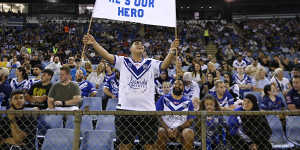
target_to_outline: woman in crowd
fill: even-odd
[[[286,95],[289,90],[291,89],[291,85],[288,79],[284,77],[283,70],[281,68],[277,68],[276,70],[275,68],[274,74],[271,80],[271,83],[275,85],[276,85],[277,89],[277,92],[282,92],[283,95]]]
[[[192,80],[199,84],[200,85],[205,82],[205,77],[201,69],[201,67],[199,63],[195,63],[193,64],[192,75]]]
[[[92,72],[88,75],[87,80],[94,84],[95,85],[96,85],[97,90],[102,83],[103,83],[105,74],[105,66],[104,62],[100,62],[97,67],[95,71]]]
[[[257,71],[255,77],[254,82],[255,80],[255,85],[253,90],[257,92],[259,92],[263,94],[264,92],[264,87],[269,84],[270,84],[270,82],[268,78],[266,76],[266,72],[264,68],[262,67],[260,67]]]
[[[261,104],[261,109],[266,110],[282,110],[286,108],[286,104],[285,106],[284,102],[281,97],[277,96],[276,93],[276,86],[273,84],[269,84],[264,87],[264,91],[265,95],[263,98],[263,100]]]
[[[207,147],[207,150],[223,150],[225,149],[226,139],[226,134],[225,130],[226,126],[223,116],[208,116],[206,120],[206,125],[207,131],[206,135],[207,135],[206,139],[207,139],[206,143]],[[221,111],[220,106],[218,102],[214,97],[210,95],[206,95],[201,101],[199,107],[199,111],[206,111],[210,112],[215,111]],[[196,134],[199,138],[201,134],[201,124],[200,120],[196,120]]]
[[[11,80],[10,85],[12,89],[12,91],[19,90],[26,90],[30,89],[30,82],[28,80],[28,76],[25,69],[23,67],[19,67],[16,71],[16,75],[17,77]]]
[[[249,116],[245,115],[240,115],[242,116],[231,116],[228,121],[229,129],[229,134],[227,138],[229,142],[234,150],[238,149],[239,150],[254,150],[252,149],[261,150],[272,150],[272,146],[269,141],[270,137],[271,137],[272,131],[265,116],[261,115],[253,115]],[[251,94],[247,94],[249,95],[246,95],[243,101],[242,107],[235,109],[235,111],[258,111],[260,110],[255,96]],[[249,140],[245,140],[245,139],[245,138]]]

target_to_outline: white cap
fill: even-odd
[[[183,76],[183,81],[192,81],[192,72],[185,72]]]

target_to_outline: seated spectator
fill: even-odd
[[[109,99],[110,98],[114,98],[112,99],[118,98],[119,86],[120,74],[121,73],[117,72],[112,76],[111,76],[105,80],[104,84],[103,91],[106,96],[106,97],[103,98],[102,102],[102,106],[103,110],[105,110],[107,103]]]
[[[35,77],[29,80],[31,86],[36,83],[40,82],[41,80],[41,74],[43,70],[42,66],[40,64],[33,67],[33,75]]]
[[[9,98],[11,94],[12,90],[8,80],[9,70],[6,68],[0,68],[0,97],[1,109],[4,110],[7,108],[8,108],[9,104]]]
[[[38,82],[32,85],[27,94],[26,95],[26,101],[27,101],[34,105],[38,105],[40,109],[44,109],[48,108],[47,99],[49,98],[47,97],[49,92],[52,85],[51,80],[54,73],[53,71],[49,69],[45,69],[42,74],[41,80]]]
[[[293,84],[293,88],[288,92],[286,98],[289,111],[290,110],[300,110],[300,76],[294,76],[293,81],[292,79],[293,83],[292,81]]]
[[[82,70],[77,70],[76,75],[76,82],[81,90],[81,96],[84,97],[95,97],[97,93],[93,85],[93,84],[88,81],[84,79],[84,76]]]
[[[7,68],[11,69],[15,69],[21,67],[21,63],[17,60],[17,56],[14,56],[12,60],[8,63],[7,64]]]
[[[216,69],[215,65],[213,63],[209,62],[207,66],[208,66],[207,72],[208,73],[206,74],[211,73],[213,77],[213,79],[217,78],[220,79],[220,72],[217,70]]]
[[[238,86],[240,90],[240,97],[243,97],[244,92],[250,91],[252,88],[252,81],[250,77],[246,74],[244,69],[243,67],[239,67],[238,69],[237,67],[237,74],[233,75],[233,83],[238,85]]]
[[[229,128],[229,134],[230,134],[227,139],[232,146],[232,149],[247,150],[257,149],[260,150],[272,150],[272,146],[269,141],[270,137],[271,137],[272,131],[265,116],[260,115],[258,116],[247,116],[241,115],[243,116],[232,116],[230,117],[228,122]],[[256,97],[251,94],[247,94],[249,95],[246,95],[243,101],[243,106],[239,108],[237,108],[233,111],[259,111],[259,108]],[[250,143],[246,141],[243,137],[247,137],[250,141]]]
[[[58,56],[55,56],[54,59],[53,63],[52,61],[49,65],[47,65],[45,69],[49,69],[53,71],[54,73],[54,77],[57,78],[60,74],[60,68],[63,66],[61,64]]]
[[[155,83],[156,99],[157,101],[159,97],[160,99],[160,96],[164,95],[162,86],[163,82],[169,82],[171,86],[172,84],[173,86],[174,80],[173,78],[168,76],[168,72],[164,70],[162,71],[161,71],[160,75],[157,79],[156,77],[154,81]]]
[[[76,58],[75,61],[76,65],[75,68],[71,69],[72,82],[73,80],[74,82],[76,78],[76,74],[77,70],[82,70],[84,76],[88,75],[87,74],[86,70],[82,67],[81,66],[81,60],[78,58]]]
[[[233,66],[235,69],[240,68],[246,68],[247,67],[247,63],[243,60],[243,57],[241,53],[239,53],[237,57],[237,60],[234,60],[233,65]]]
[[[3,56],[1,60],[0,65],[1,68],[6,67],[7,67],[8,62],[9,64],[8,60],[8,56]]]
[[[12,91],[19,90],[25,90],[25,91],[29,89],[30,87],[30,82],[28,80],[28,76],[25,69],[23,67],[19,67],[16,71],[16,75],[17,77],[12,79],[10,83],[10,84]]]
[[[222,110],[232,110],[236,107],[234,105],[234,100],[233,96],[229,93],[225,86],[224,82],[220,80],[217,80],[215,83],[215,91],[213,92],[208,93],[213,96],[218,102],[219,103]]]
[[[105,71],[105,64],[102,62],[101,61],[98,65],[96,70],[90,73],[88,77],[87,76],[87,80],[94,84],[95,86],[96,84],[96,89],[98,89],[103,82],[104,81]]]
[[[36,132],[37,126],[37,120],[34,116],[24,115],[8,114],[7,116],[3,117],[0,118],[0,138],[1,140],[0,145],[0,149],[3,150],[31,150],[35,149]],[[14,111],[17,110],[22,110],[24,109],[25,99],[25,95],[23,91],[18,90],[11,93],[10,109],[8,109]]]
[[[157,148],[161,150],[166,149],[166,145],[169,140],[183,143],[183,149],[188,150],[192,150],[193,148],[194,137],[194,133],[192,129],[190,129],[190,126],[191,128],[194,117],[192,116],[187,116],[183,115],[179,116],[171,115],[165,115],[167,116],[162,116],[160,120],[161,126],[158,131],[158,133]],[[182,80],[176,80],[173,89],[172,94],[168,94],[161,97],[160,98],[156,103],[156,110],[159,111],[194,111],[194,108],[192,103],[190,99],[186,99],[188,98],[184,96],[183,97],[184,85]]]
[[[193,101],[193,103],[198,103],[200,100],[200,90],[199,86],[196,82],[192,81],[192,72],[185,72],[183,76],[184,88],[184,90],[183,95],[189,99]],[[198,109],[197,107],[196,109]]]
[[[226,140],[225,139],[226,137],[225,130],[224,130],[226,126],[223,116],[208,116],[206,120],[206,136],[207,134],[206,140],[207,150],[213,150],[217,148],[217,147],[221,149],[225,149]],[[210,112],[217,111],[221,111],[221,109],[218,102],[214,97],[210,95],[206,95],[201,101],[200,103],[200,107],[199,111],[206,111]],[[195,128],[196,133],[196,137],[197,135],[200,140],[201,130],[201,121],[197,119]]]
[[[251,65],[250,65],[246,67],[246,72],[251,78],[255,78],[256,75],[258,70],[262,69],[263,67],[259,64],[258,59],[254,59]]]
[[[92,65],[88,60],[85,64],[85,67],[84,67],[86,70],[86,76],[90,76],[89,75],[93,70]]]
[[[266,76],[266,72],[264,68],[262,67],[263,68],[259,68],[256,72],[256,74],[254,80],[255,84],[254,89],[254,91],[259,92],[263,94],[264,90],[264,87],[269,84],[270,84],[270,82],[268,78]]]
[[[223,60],[221,68],[221,73],[223,74],[228,72],[232,72],[232,67],[229,65],[228,64],[225,60],[224,62]]]
[[[233,96],[235,102],[236,101],[240,99],[239,92],[239,88],[237,84],[233,84],[232,86],[228,80],[224,80],[225,87],[228,92]]]
[[[71,69],[75,68],[76,64],[75,63],[75,58],[71,56],[71,57],[68,58],[68,63],[65,65],[69,65],[67,66]]]
[[[104,82],[107,78],[108,79],[112,77],[115,76],[115,73],[112,66],[108,63],[106,63],[105,66],[105,70],[106,74],[104,78]]]
[[[171,82],[163,82],[162,87],[164,95],[169,94],[172,86],[170,83]]]
[[[60,71],[60,82],[57,83],[52,86],[49,92],[48,97],[48,108],[53,109],[56,107],[65,107],[63,108],[59,108],[57,109],[67,110],[71,110],[80,109],[78,108],[80,101],[81,103],[81,97],[80,90],[79,86],[75,83],[71,81],[70,68],[66,67],[68,66],[63,66]]]
[[[261,109],[264,110],[283,110],[285,109],[285,105],[281,97],[277,96],[276,93],[276,88],[274,84],[269,84],[264,87],[264,91],[265,95],[264,94],[263,100],[261,104]]]
[[[207,79],[206,78],[206,83],[204,83],[204,93],[207,94],[210,90],[214,88],[214,79],[212,73],[207,73],[206,77]]]
[[[287,93],[291,88],[291,86],[289,80],[283,76],[283,70],[281,68],[277,68],[276,70],[275,68],[274,74],[271,80],[271,83],[275,85],[276,85],[277,89],[277,92],[282,92],[283,95],[286,95]]]
[[[193,64],[192,73],[192,80],[197,83],[199,84],[197,85],[202,85],[205,79],[204,80],[205,76],[205,75],[202,71],[200,64],[196,63]]]

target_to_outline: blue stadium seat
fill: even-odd
[[[84,97],[82,100],[82,106],[79,108],[82,110],[87,106],[88,106],[90,111],[102,111],[102,98],[100,97]]]
[[[80,125],[81,133],[82,133],[86,130],[93,130],[92,117],[93,116],[86,116],[86,115],[82,117],[81,126]],[[66,128],[73,129],[74,129],[74,116],[70,115],[71,116],[67,116],[66,127]]]
[[[300,148],[300,116],[288,116],[286,119],[287,134],[287,138],[299,148]]]
[[[83,139],[81,145],[80,150],[114,150],[113,137],[113,131],[109,130],[91,130],[93,131],[88,131],[84,132],[83,137]]]
[[[111,115],[101,115],[96,118],[98,118],[96,126],[96,130],[109,130],[113,131],[114,138],[115,136],[115,116]]]
[[[106,109],[108,111],[115,111],[118,103],[118,99],[109,99],[107,104]]]
[[[45,139],[42,146],[42,150],[72,150],[74,133],[73,129],[70,129],[59,128],[55,129],[49,129],[46,134]]]
[[[42,115],[40,119],[43,120],[43,121],[46,125],[48,129],[57,128],[62,128],[63,126],[63,116],[61,115]]]
[[[282,125],[280,120],[277,116],[271,115],[269,115],[266,117],[270,126],[272,130],[272,135],[270,139],[270,141],[272,145],[273,149],[290,149],[294,147],[294,144],[288,141],[284,133]]]

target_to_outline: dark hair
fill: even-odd
[[[200,72],[200,79],[202,75],[201,66],[198,62],[195,62],[193,65],[192,71],[192,75],[195,76],[196,76],[197,73],[195,67],[197,63],[200,67],[199,74]]]
[[[269,96],[269,93],[267,92],[271,91],[271,84],[269,84],[265,86],[264,89],[264,94],[267,96]]]
[[[68,66],[64,66],[59,69],[62,71],[64,71],[68,74],[70,74],[70,68]]]
[[[293,78],[293,79],[298,78],[300,78],[300,76],[299,75],[295,75]]]
[[[136,39],[132,41],[131,44],[131,45],[136,42],[140,42],[143,43],[141,39]]]
[[[22,74],[23,79],[24,79],[28,80],[28,76],[25,69],[22,67],[17,68],[17,70],[23,73]]]
[[[26,95],[24,94],[26,93],[22,90],[16,90],[12,92],[10,96],[11,100],[13,97],[14,96],[20,94]]]
[[[216,98],[211,95],[208,94],[203,98],[202,99],[199,106],[199,110],[201,111],[202,110],[206,110],[205,105],[206,104],[204,104],[206,100],[213,100],[215,103],[215,111],[220,111],[221,110],[218,102]]]
[[[247,94],[245,97],[245,99],[249,99],[252,103],[253,105],[253,109],[252,107],[251,111],[258,111],[259,109],[259,108],[256,96],[255,96],[252,94]]]
[[[33,68],[40,68],[38,69],[43,70],[44,69],[42,65],[40,64],[35,65]]]
[[[54,73],[53,71],[49,69],[46,69],[42,72],[45,73],[46,73],[52,77]]]

